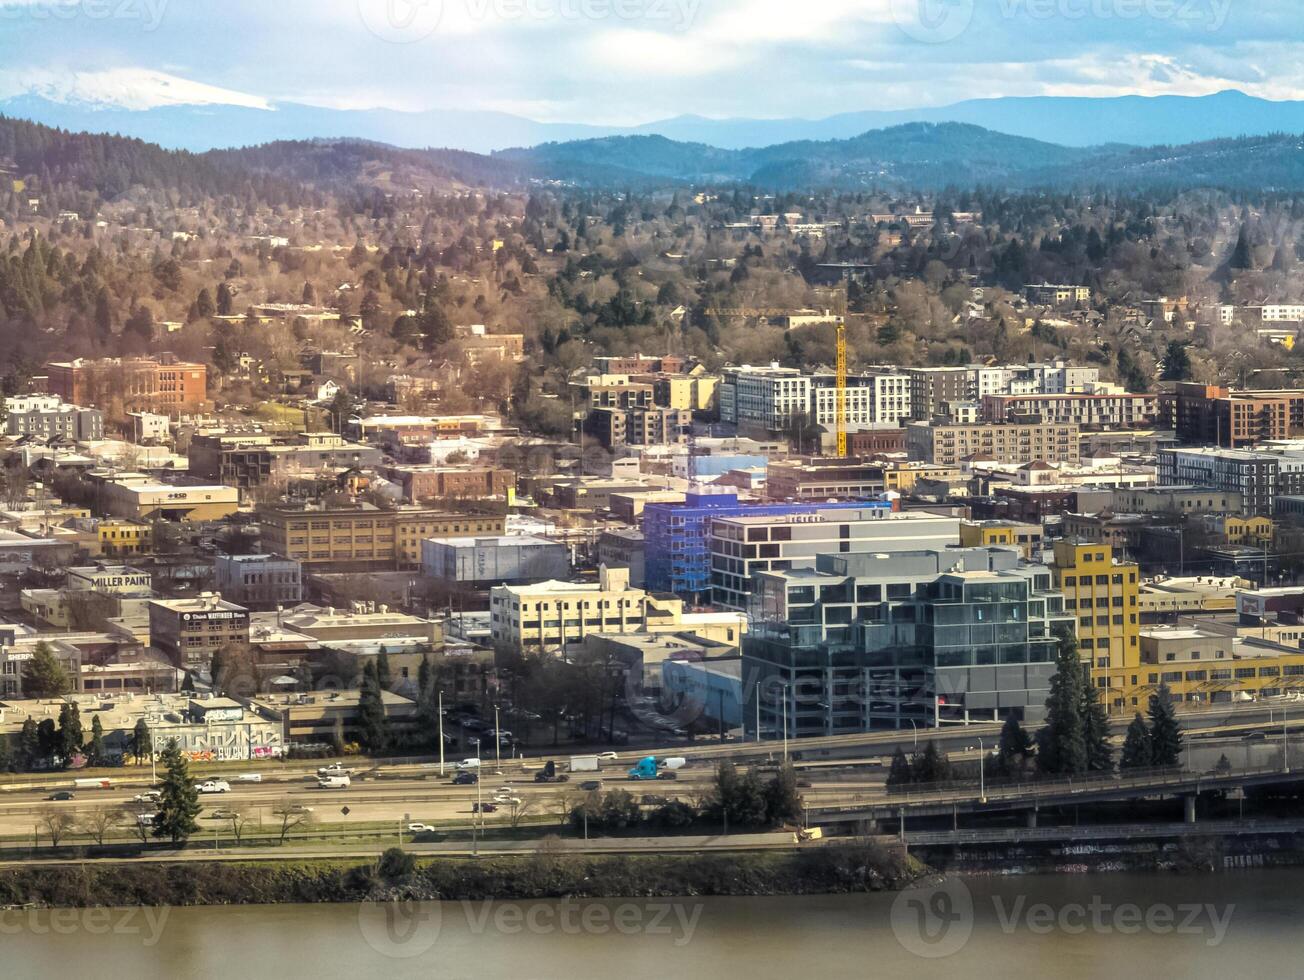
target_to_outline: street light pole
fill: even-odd
[[[978,738],[978,743],[980,754],[979,764],[980,766],[980,802],[986,804],[985,785],[985,750],[982,738]]]
[[[908,719],[912,725],[913,741],[913,748],[917,753],[918,747],[918,732],[917,725],[913,719]]]
[[[443,777],[445,773],[445,752],[444,729],[444,717],[442,709],[442,689],[438,693],[438,728],[440,776]]]
[[[1290,774],[1288,735],[1287,716],[1287,709],[1283,706],[1283,764],[1284,772]]]
[[[500,726],[500,709],[497,703],[494,707],[495,717],[495,737],[496,759],[496,774],[501,775],[501,755],[502,733]]]

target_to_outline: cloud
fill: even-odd
[[[556,121],[639,123],[687,112],[711,116],[820,116],[855,110],[903,108],[1006,95],[1202,94],[1232,87],[1270,98],[1304,98],[1304,17],[1281,0],[1061,0],[630,0],[226,0],[220,5],[171,0],[109,0],[113,3],[166,8],[153,30],[140,18],[93,19],[87,12],[96,0],[0,0],[0,95],[34,91],[56,98],[139,108],[180,104],[230,104],[265,108],[279,100],[352,108],[514,110]],[[956,37],[947,31],[930,44],[898,19],[921,3],[972,12]],[[82,12],[69,17],[28,16],[36,8]]]

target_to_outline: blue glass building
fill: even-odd
[[[807,514],[840,509],[861,511],[878,506],[890,510],[892,504],[860,501],[838,502],[803,502],[749,503],[739,501],[737,493],[710,493],[690,492],[683,503],[649,503],[643,511],[643,529],[645,541],[646,587],[649,591],[675,593],[690,601],[706,602],[711,591],[710,547],[708,537],[709,521],[718,517],[749,516],[765,517]]]

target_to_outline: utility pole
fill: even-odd
[[[442,689],[438,693],[438,727],[440,776],[443,777],[445,773],[445,751],[444,728],[444,717],[442,709]]]

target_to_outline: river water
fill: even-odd
[[[114,910],[9,911],[0,914],[0,968],[6,978],[151,977],[289,980],[293,978],[556,978],[744,978],[955,977],[1000,980],[1025,977],[1208,978],[1304,976],[1304,870],[1241,872],[1198,877],[1119,875],[966,879],[897,894],[829,897],[442,904],[419,906],[290,906]]]

